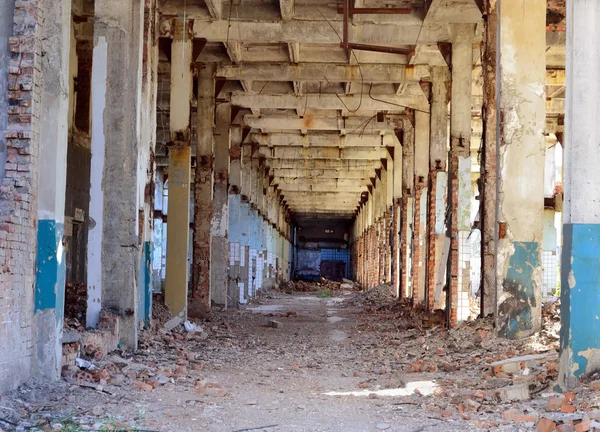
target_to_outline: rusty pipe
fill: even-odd
[[[343,0],[343,35],[342,48],[348,48],[349,34],[348,23],[349,25],[349,0]]]
[[[362,44],[354,43],[341,43],[340,46],[346,49],[353,49],[357,50],[378,52],[385,53],[405,55],[409,56],[414,54],[414,50],[412,49],[392,47],[373,45]]]

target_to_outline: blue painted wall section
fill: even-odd
[[[600,224],[565,224],[563,230],[563,246],[561,280],[561,350],[572,353],[569,359],[569,370],[577,377],[595,372],[595,370],[589,370],[588,358],[581,354],[588,350],[600,349],[600,285]]]
[[[35,312],[41,310],[56,309],[57,321],[62,319],[64,315],[65,265],[64,252],[62,244],[62,240],[64,232],[64,224],[52,220],[38,220],[36,275],[35,292]]]
[[[520,242],[514,241],[514,252],[509,261],[509,267],[503,283],[503,290],[509,296],[499,306],[498,312],[499,336],[512,339],[519,338],[522,333],[531,330],[534,325],[533,321],[532,308],[536,307],[536,288],[534,280],[534,272],[540,265],[541,244],[537,242]]]
[[[152,258],[153,242],[144,242],[139,268],[138,295],[138,321],[143,322],[146,328],[149,328],[150,324],[152,299]]]
[[[241,242],[242,233],[241,235],[242,228],[241,223],[242,213],[241,200],[241,196],[236,194],[230,194],[229,197],[229,231],[228,231],[230,243],[236,243]]]

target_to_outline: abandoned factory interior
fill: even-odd
[[[600,430],[600,171],[600,2],[595,0],[0,0],[0,431],[197,431],[220,432],[507,431],[580,432]]]

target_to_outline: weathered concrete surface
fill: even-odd
[[[481,190],[480,213],[482,240],[481,257],[482,261],[481,282],[483,302],[482,315],[487,316],[495,313],[497,301],[496,251],[498,236],[497,211],[497,110],[496,102],[497,52],[497,28],[498,24],[497,5],[497,0],[485,0],[485,6],[486,14],[484,35],[484,47],[482,60],[483,74],[483,103],[484,121],[482,158],[481,165]]]
[[[457,24],[452,27],[453,33],[452,56],[451,126],[450,131],[451,136],[449,166],[449,179],[450,189],[448,193],[451,213],[449,230],[451,239],[450,262],[450,288],[449,293],[450,315],[450,324],[455,325],[459,319],[459,296],[469,288],[469,260],[465,258],[468,245],[467,239],[469,230],[471,189],[470,178],[471,106],[472,84],[472,45],[474,34],[474,26],[470,24]]]
[[[188,285],[188,254],[190,214],[189,210],[190,200],[191,165],[191,146],[182,143],[169,149],[170,156],[169,173],[169,194],[168,209],[169,221],[167,228],[167,252],[165,302],[173,316],[179,317],[184,321],[187,317]]]
[[[563,389],[573,388],[579,385],[580,379],[600,370],[600,322],[598,318],[598,308],[600,304],[600,280],[598,274],[598,261],[600,257],[600,220],[598,209],[600,198],[600,178],[598,174],[600,154],[597,150],[600,128],[597,121],[599,108],[600,86],[595,78],[600,72],[600,45],[589,43],[600,41],[600,4],[589,1],[567,3],[567,25],[570,30],[567,34],[567,97],[564,180],[565,190],[563,239],[563,251],[561,267],[561,348],[559,382]]]
[[[213,214],[212,200],[213,196],[213,164],[214,140],[213,136],[214,120],[214,103],[215,93],[214,68],[207,65],[199,72],[198,83],[198,91],[197,140],[196,144],[197,166],[195,172],[194,227],[193,257],[192,298],[190,304],[190,311],[198,309],[198,315],[204,316],[210,311],[211,305],[210,276],[211,254],[211,222]]]
[[[120,317],[119,336],[126,347],[137,348],[137,318],[138,298],[137,294],[139,237],[137,189],[138,147],[138,116],[131,113],[138,113],[141,88],[141,71],[143,2],[133,1],[109,0],[95,6],[94,39],[94,72],[105,70],[106,81],[95,84],[104,87],[104,111],[95,118],[94,124],[99,123],[102,128],[93,130],[102,134],[98,139],[103,141],[105,150],[102,182],[103,200],[101,262],[102,276],[101,280],[102,306],[113,309]],[[105,45],[108,54],[105,59],[97,56],[96,47]]]
[[[177,29],[172,44],[170,111],[170,137],[173,144],[169,149],[169,194],[168,207],[169,222],[167,228],[167,251],[165,301],[172,314],[185,320],[187,316],[188,280],[188,252],[189,238],[191,163],[191,126],[190,122],[191,100],[193,96],[192,57],[192,36],[186,33],[191,23],[176,19],[175,25]]]
[[[45,60],[41,64],[42,82],[40,128],[40,154],[44,161],[40,166],[38,182],[38,244],[35,300],[36,350],[35,375],[47,379],[55,380],[60,377],[62,349],[62,337],[64,310],[65,264],[63,244],[67,163],[68,122],[69,106],[69,67],[71,44],[71,0],[61,0],[44,6],[44,24],[42,30],[42,50],[45,54]]]
[[[215,134],[213,199],[212,203],[213,209],[211,224],[211,267],[210,274],[211,282],[210,286],[211,294],[211,300],[217,305],[227,307],[230,303],[228,297],[227,280],[229,259],[229,251],[228,230],[229,226],[228,187],[229,165],[230,131],[231,104],[227,103],[217,104],[216,113],[216,127]],[[231,301],[235,300],[237,305],[237,297]]]
[[[545,25],[546,5],[545,0],[535,0],[524,3],[516,0],[503,1],[497,13],[500,24],[498,78],[500,116],[502,120],[499,139],[500,182],[498,200],[499,210],[498,219],[505,226],[499,236],[497,260],[498,296],[496,320],[499,334],[508,338],[518,338],[528,336],[541,327],[541,289],[542,285],[541,244],[543,221],[543,205],[544,161],[546,146],[544,137],[545,119],[545,60],[546,41],[543,29]]]

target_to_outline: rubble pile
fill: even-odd
[[[87,286],[81,282],[75,282],[67,281],[65,287],[65,321],[72,320],[85,323],[86,319],[87,303]]]
[[[311,282],[299,280],[293,281],[287,281],[280,284],[277,288],[280,292],[285,292],[289,294],[296,293],[314,293],[323,290],[327,290],[332,292],[341,291],[354,291],[362,289],[359,284],[353,281],[344,278],[341,282],[332,281],[322,277],[319,282]]]
[[[172,318],[172,316],[168,308],[165,304],[164,293],[154,293],[152,301],[152,314],[153,328],[160,328],[168,321]]]
[[[377,308],[377,310],[386,309],[397,303],[398,299],[394,295],[392,284],[382,284],[368,291],[358,294],[347,300],[348,304],[354,307],[360,307],[369,310],[373,308]]]

